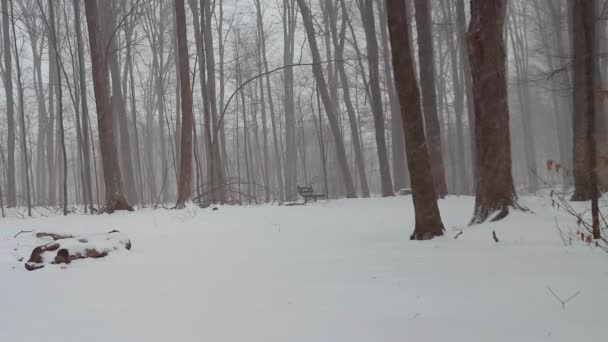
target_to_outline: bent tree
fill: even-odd
[[[476,198],[474,214],[470,224],[482,223],[492,216],[492,221],[500,220],[508,215],[510,207],[517,206],[513,182],[507,94],[505,54],[503,34],[506,6],[506,0],[471,0],[471,21],[466,38],[472,77],[474,110],[475,116],[475,138],[476,152],[475,159],[477,175],[476,180]]]
[[[425,139],[420,95],[415,75],[414,63],[412,55],[407,10],[404,0],[387,0],[387,14],[389,34],[392,50],[393,70],[397,94],[401,107],[401,114],[405,138],[406,155],[410,173],[413,201],[415,212],[415,230],[409,239],[416,240],[426,240],[443,235],[444,229],[437,202],[434,180],[432,176],[430,159]]]
[[[99,140],[106,192],[105,206],[100,212],[112,213],[116,210],[133,210],[128,201],[123,191],[122,182],[113,129],[111,109],[107,92],[108,86],[106,78],[107,73],[102,42],[98,20],[98,8],[96,0],[85,0],[85,12],[89,35],[89,39],[91,55],[94,92],[97,111]]]

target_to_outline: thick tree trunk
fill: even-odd
[[[573,80],[573,115],[574,119],[573,142],[573,164],[574,184],[575,188],[571,200],[576,201],[587,201],[592,199],[597,184],[593,184],[595,171],[592,167],[595,157],[589,152],[596,147],[591,145],[588,130],[595,130],[594,123],[596,117],[595,98],[595,89],[596,79],[595,73],[597,61],[594,20],[589,18],[595,18],[595,0],[573,0],[571,4],[572,14],[571,18],[572,22],[571,26],[573,42],[572,50]]]
[[[412,194],[415,212],[415,229],[410,238],[414,240],[424,240],[443,235],[444,228],[440,216],[434,182],[431,171],[431,165],[424,134],[423,118],[418,87],[415,76],[414,62],[411,49],[408,18],[405,2],[401,0],[387,0],[387,11],[388,25],[392,51],[393,69],[397,93],[401,107],[401,113],[405,137],[405,145],[412,187]]]
[[[508,216],[509,208],[517,204],[514,189],[512,174],[509,123],[509,112],[507,98],[506,70],[504,42],[505,0],[488,1],[484,0],[472,0],[471,5],[472,18],[467,35],[467,40],[472,76],[476,134],[476,201],[472,224],[483,222],[489,218],[496,221]]]
[[[175,14],[177,37],[180,89],[182,117],[181,133],[180,152],[180,162],[178,188],[178,192],[176,208],[184,208],[186,201],[190,198],[191,186],[192,162],[192,134],[193,120],[192,99],[189,70],[189,58],[187,42],[187,34],[185,12],[184,0],[175,0]]]
[[[418,50],[420,65],[420,83],[425,124],[426,139],[431,160],[432,172],[436,187],[437,195],[443,198],[447,193],[447,189],[441,144],[441,136],[440,123],[438,118],[437,99],[435,84],[435,63],[433,47],[433,39],[431,21],[431,12],[430,5],[427,0],[414,0],[415,10],[416,24],[418,36]]]
[[[342,180],[344,184],[347,198],[352,198],[356,197],[353,181],[346,156],[346,152],[343,139],[337,118],[337,114],[333,110],[332,102],[329,93],[326,82],[323,75],[323,67],[321,64],[321,59],[317,43],[311,14],[305,0],[297,0],[302,15],[303,21],[312,55],[313,61],[313,73],[317,82],[320,93],[332,132],[338,161],[341,171]]]
[[[119,165],[116,145],[114,139],[112,120],[110,113],[111,109],[107,92],[108,88],[106,80],[106,70],[104,54],[102,47],[103,46],[98,21],[98,8],[96,0],[85,0],[85,10],[88,27],[92,66],[94,90],[97,110],[100,147],[106,191],[105,207],[102,212],[112,213],[116,210],[133,210],[123,192],[121,175]]]

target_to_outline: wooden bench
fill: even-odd
[[[307,203],[311,200],[317,201],[317,199],[323,198],[327,197],[323,194],[315,194],[312,186],[297,186],[297,188],[299,195],[303,197],[305,202],[306,203]]]

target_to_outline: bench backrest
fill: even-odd
[[[298,192],[299,194],[303,196],[306,195],[311,195],[313,194],[313,190],[312,186],[297,186]]]

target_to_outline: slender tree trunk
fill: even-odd
[[[397,93],[401,106],[401,113],[405,138],[405,144],[412,187],[412,194],[415,212],[415,229],[410,238],[414,240],[424,240],[443,235],[443,225],[438,207],[434,181],[432,176],[430,159],[425,140],[423,124],[423,118],[418,87],[415,76],[414,62],[411,49],[408,19],[405,1],[401,0],[387,0],[387,10],[388,26],[392,50],[393,69]]]
[[[391,67],[389,41],[385,9],[385,0],[376,0],[379,13],[379,22],[382,45],[382,52],[384,68],[384,74],[386,91],[388,95],[391,117],[391,148],[392,168],[394,188],[398,190],[405,188],[409,185],[408,172],[406,163],[403,128],[400,111],[399,102],[395,90]]]
[[[10,18],[8,4],[8,0],[1,0],[2,9],[4,62],[5,66],[4,79],[4,86],[6,97],[7,135],[7,170],[6,174],[7,180],[7,207],[11,208],[17,205],[15,167],[15,143],[16,139],[15,135],[14,108],[13,88],[12,79],[11,43],[10,34]]]
[[[175,14],[177,37],[180,88],[182,116],[182,125],[180,155],[180,161],[177,204],[176,208],[184,208],[186,201],[190,198],[191,186],[192,164],[192,137],[193,121],[192,98],[189,70],[189,58],[187,42],[187,34],[184,0],[175,0]]]
[[[337,66],[342,86],[344,102],[347,110],[351,132],[351,136],[355,157],[355,161],[361,187],[362,197],[366,198],[370,196],[370,192],[367,177],[367,173],[365,167],[365,161],[359,135],[359,129],[355,109],[352,102],[350,91],[350,87],[345,67],[345,63],[340,61],[343,57],[344,46],[346,38],[346,29],[348,13],[344,0],[341,0],[341,5],[343,18],[341,24],[339,38],[335,48],[335,55],[337,62]]]
[[[467,100],[467,110],[469,127],[470,153],[471,177],[472,181],[467,183],[474,187],[476,183],[477,172],[476,157],[476,151],[475,112],[474,99],[471,75],[471,69],[468,52],[467,53],[466,30],[466,21],[464,0],[456,0],[456,20],[459,45],[459,52],[462,69],[462,78]],[[467,189],[468,192],[473,193],[475,189]],[[463,159],[460,163],[466,163]]]
[[[286,142],[285,161],[285,195],[287,201],[295,201],[297,198],[296,185],[297,187],[297,157],[296,134],[295,109],[294,102],[294,86],[293,82],[294,76],[293,68],[284,68],[283,84],[284,86],[284,99],[283,103],[285,116],[285,138]],[[297,13],[294,0],[283,0],[283,36],[284,48],[283,65],[293,65],[294,43],[295,32],[297,17]]]
[[[432,173],[435,181],[435,187],[438,196],[443,197],[447,194],[447,190],[441,145],[441,136],[440,123],[438,117],[436,88],[435,87],[435,63],[433,47],[433,38],[431,22],[431,10],[428,0],[414,0],[415,13],[418,38],[420,69],[420,83],[425,124],[426,139],[431,160]]]
[[[125,96],[126,90],[121,88],[121,84],[120,67],[118,57],[118,46],[115,33],[110,39],[108,60],[110,71],[112,95],[111,103],[113,110],[115,123],[118,127],[119,132],[119,153],[121,164],[121,174],[124,178],[127,197],[130,203],[137,202],[137,194],[132,161],[131,150],[131,142],[129,136]],[[110,35],[116,29],[118,13],[117,9],[111,5],[105,6],[109,13],[105,14],[109,19],[106,28],[106,35]]]
[[[381,188],[382,196],[390,196],[394,195],[394,191],[392,183],[386,143],[385,138],[385,128],[384,115],[382,101],[382,95],[380,87],[379,62],[378,55],[378,45],[376,35],[373,4],[373,0],[360,0],[361,16],[366,37],[366,41],[370,91],[371,95],[370,99],[375,129],[376,147],[377,147],[381,184]]]
[[[116,210],[133,210],[123,192],[121,175],[119,165],[116,145],[114,139],[112,120],[110,113],[111,110],[107,92],[108,88],[106,80],[106,66],[104,55],[102,48],[101,32],[98,22],[98,9],[96,0],[85,0],[85,10],[88,27],[90,48],[93,73],[93,82],[97,111],[100,146],[106,190],[106,195],[104,212],[112,213]]]
[[[26,131],[23,86],[22,81],[21,64],[17,48],[14,49],[15,57],[15,62],[17,77],[19,109],[20,111],[20,137],[22,157],[22,176],[25,180],[26,201],[28,213],[28,216],[32,217],[31,205],[32,207],[31,200],[30,182],[29,173],[29,162],[26,135]],[[17,47],[16,33],[15,30],[15,19],[12,0],[11,2],[11,20],[14,46]]]
[[[352,176],[349,168],[343,139],[337,118],[337,113],[332,111],[332,103],[326,83],[323,74],[323,67],[321,64],[321,58],[316,40],[312,17],[305,0],[297,0],[302,17],[313,59],[313,71],[330,125],[334,139],[338,161],[341,171],[342,180],[345,188],[347,198],[352,198],[356,197]]]
[[[471,224],[480,223],[490,218],[494,221],[508,216],[509,207],[516,206],[516,197],[511,169],[511,155],[509,125],[509,113],[507,97],[505,49],[503,40],[506,5],[504,0],[489,1],[483,0],[472,0],[471,5],[472,20],[467,35],[468,48],[472,74],[476,135],[476,198],[475,209]]]

